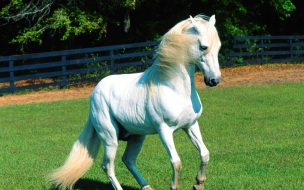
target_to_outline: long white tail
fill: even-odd
[[[85,128],[74,144],[70,153],[64,165],[53,172],[48,178],[49,182],[53,183],[57,188],[62,189],[72,189],[77,180],[92,166],[93,162],[97,155],[99,149],[100,141],[91,122],[90,117]]]

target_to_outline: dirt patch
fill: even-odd
[[[231,86],[247,85],[258,84],[279,83],[294,82],[300,82],[304,81],[304,64],[273,64],[269,65],[264,65],[244,66],[231,68],[227,68],[221,69],[222,75],[222,79],[220,83],[216,88]],[[47,102],[61,100],[75,99],[84,98],[88,98],[91,94],[95,86],[88,86],[84,87],[75,87],[65,90],[45,91],[33,92],[25,94],[17,95],[16,94],[0,97],[0,106],[9,105],[24,104],[42,102]],[[202,74],[198,73],[195,76],[196,84],[197,88],[207,88],[204,82]]]
[[[266,65],[261,65],[245,66],[230,68],[221,69],[222,75],[222,79],[218,87],[233,86],[247,85],[258,84],[283,83],[294,82],[299,82],[304,81],[304,64],[270,64]],[[200,87],[204,86],[202,76],[196,78],[199,80],[196,80],[197,86]]]

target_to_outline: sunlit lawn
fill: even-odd
[[[198,89],[205,110],[199,121],[204,140],[211,153],[207,173],[206,189],[294,189],[304,190],[304,83],[291,83],[287,84],[257,85],[252,86]],[[73,143],[81,132],[88,116],[88,99],[0,107],[0,189],[48,189],[52,186],[46,182],[45,176],[51,170],[61,165],[64,161]],[[138,159],[138,167],[148,182],[157,190],[169,189],[172,172],[168,157],[157,135],[147,137],[142,151]],[[182,161],[183,166],[179,181],[180,189],[191,189],[199,164],[199,158],[196,150],[183,132],[179,131],[174,135],[175,143]],[[100,166],[103,152],[102,147],[94,165],[76,185],[77,189],[112,189]],[[135,181],[120,160],[126,142],[121,142],[116,161],[116,174],[124,189],[131,190],[140,189]]]

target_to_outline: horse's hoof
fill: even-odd
[[[197,184],[193,186],[193,190],[203,190],[204,188],[203,184]]]
[[[141,189],[144,190],[153,190],[150,185],[146,185],[148,186],[145,186]]]

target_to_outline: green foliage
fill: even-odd
[[[290,1],[292,0],[271,0],[270,3],[275,9],[277,12],[281,14],[280,19],[283,20],[284,20],[284,17],[288,17],[292,16],[289,14],[296,9],[295,5]]]
[[[301,18],[301,11],[298,9],[303,9],[300,5],[303,0],[269,0],[271,1],[258,0],[253,3],[246,0],[203,0],[193,1],[179,0],[173,2],[169,0],[136,0],[115,0],[111,1],[107,0],[86,1],[64,0],[66,1],[55,0],[51,1],[47,0],[34,1],[14,0],[9,0],[8,3],[3,5],[0,11],[0,25],[4,28],[4,32],[1,37],[6,39],[6,44],[28,46],[37,45],[36,49],[40,50],[39,46],[45,46],[47,51],[63,49],[62,46],[76,48],[85,46],[106,45],[139,42],[157,39],[170,29],[173,25],[189,16],[203,13],[209,16],[215,13],[217,21],[217,27],[221,37],[226,36],[265,35],[283,35],[290,35],[294,33],[299,34],[300,29],[295,25],[299,22],[294,18]],[[125,25],[129,25],[128,32],[124,32]],[[53,49],[47,47],[50,43]],[[178,9],[179,14],[175,14]],[[292,14],[297,12],[297,16]],[[83,41],[84,36],[87,41]],[[9,32],[5,33],[7,28]]]
[[[291,12],[293,12],[296,8],[291,0],[282,0],[262,1],[264,0],[257,1],[256,0],[254,4],[246,0],[226,0],[222,1],[218,0],[213,3],[215,8],[216,15],[221,18],[226,18],[221,20],[223,26],[220,29],[220,30],[224,36],[241,36],[252,35],[257,32],[260,33],[267,33],[267,23],[263,22],[263,17],[268,17],[269,14],[276,15],[282,20],[286,18],[290,17]],[[203,1],[210,4],[211,2],[207,0]]]
[[[8,5],[5,6],[1,8],[0,15],[1,16],[6,17],[4,16],[8,16],[12,13],[10,12],[17,11],[23,7],[24,5],[22,0],[11,0]]]
[[[92,3],[90,7],[87,7],[77,1],[66,1],[65,4],[60,4],[60,6],[54,1],[50,3],[46,1],[39,1],[35,4],[33,0],[28,3],[21,1],[11,0],[9,4],[2,8],[0,13],[0,17],[8,21],[6,22],[13,21],[14,22],[18,20],[26,19],[30,24],[19,30],[18,34],[11,42],[20,44],[30,42],[30,41],[42,43],[43,42],[42,35],[47,32],[55,32],[62,29],[64,31],[60,40],[66,40],[73,36],[77,36],[84,33],[91,33],[94,31],[98,31],[98,36],[96,40],[100,39],[106,31],[104,18],[106,18],[110,15],[103,14],[99,9],[108,9],[114,11],[116,11],[122,8],[135,9],[137,4],[136,1],[130,0],[119,0],[108,2],[97,1],[96,3]],[[30,9],[30,6],[35,7]]]
[[[86,67],[89,68],[93,68],[95,69],[93,73],[85,74],[85,76],[80,77],[83,78],[93,78],[100,79],[106,76],[110,75],[110,69],[108,68],[108,64],[109,65],[107,61],[102,62],[98,61],[96,61],[96,57],[98,57],[98,53],[97,55],[93,54],[89,55],[93,58],[93,62],[87,63],[86,62]]]
[[[89,14],[82,10],[77,7],[71,7],[68,9],[64,8],[60,8],[54,11],[51,17],[45,19],[44,24],[39,23],[32,27],[25,27],[21,32],[20,30],[17,37],[12,40],[12,43],[22,43],[26,41],[36,41],[42,44],[42,40],[41,35],[47,30],[53,30],[62,29],[65,31],[62,36],[61,40],[66,40],[72,35],[76,36],[82,33],[91,32],[95,30],[99,31],[99,39],[106,29],[102,26],[103,18],[95,12]]]

